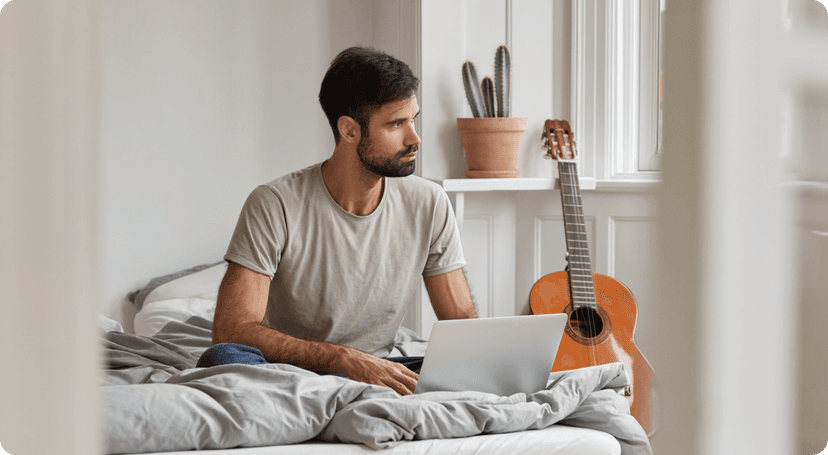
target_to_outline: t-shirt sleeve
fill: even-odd
[[[236,263],[257,272],[273,277],[278,267],[286,237],[286,229],[283,205],[278,196],[268,186],[258,186],[248,197],[243,207],[226,253],[223,259]]]
[[[427,260],[423,273],[424,277],[436,276],[453,271],[466,265],[456,219],[447,195],[441,188],[437,193],[436,201],[432,218],[432,226],[431,241]]]

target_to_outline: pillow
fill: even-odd
[[[200,265],[170,274],[153,278],[149,282],[145,287],[129,294],[128,299],[137,306],[140,311],[148,295],[161,286],[174,280],[189,276],[213,267],[223,264],[226,270],[226,262],[221,261],[216,263]]]
[[[199,271],[176,278],[160,285],[147,294],[144,300],[144,305],[154,302],[165,300],[176,299],[196,298],[217,301],[218,289],[228,267],[227,262],[221,262]]]
[[[143,289],[139,291],[141,299],[141,306],[134,318],[134,329],[136,334],[146,336],[152,336],[164,327],[168,322],[175,321],[183,322],[193,316],[200,316],[212,322],[218,293],[218,289],[228,267],[226,262],[222,261],[216,264],[198,266],[173,274],[155,278]],[[136,305],[140,301],[136,298]]]
[[[105,332],[109,332],[113,331],[118,332],[124,332],[123,328],[120,323],[105,316],[98,314],[98,324],[101,330]]]
[[[136,314],[134,320],[134,326],[135,334],[143,336],[152,336],[156,334],[172,321],[184,322],[194,316],[199,316],[209,321],[213,321],[216,304],[216,299],[186,298],[175,298],[165,300],[147,301],[141,311]]]

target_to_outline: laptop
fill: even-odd
[[[439,321],[434,323],[414,394],[432,391],[478,391],[506,396],[520,392],[529,394],[545,389],[568,318],[566,314],[539,315],[450,320]]]

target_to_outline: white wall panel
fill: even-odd
[[[494,316],[514,316],[515,260],[516,235],[515,228],[515,202],[514,195],[509,193],[466,194],[466,222],[461,231],[464,251],[468,265],[466,267],[481,315]]]
[[[566,265],[564,256],[565,242],[562,225],[559,232],[553,232],[555,221],[555,217],[560,220],[560,197],[557,191],[522,192],[515,195],[515,200],[521,202],[517,205],[515,214],[516,238],[514,266],[515,266],[515,314],[519,315],[530,314],[529,298],[532,286],[543,274],[563,270]]]
[[[493,287],[495,281],[493,256],[494,228],[494,222],[493,215],[472,215],[467,216],[462,230],[461,237],[463,245],[468,247],[463,250],[467,262],[466,271],[467,279],[477,307],[479,317],[493,317],[494,296]]]

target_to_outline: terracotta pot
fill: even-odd
[[[464,174],[470,178],[505,178],[516,177],[520,175],[520,171],[516,170],[523,136],[527,128],[529,118],[523,117],[484,117],[482,118],[457,118],[457,124],[469,168]]]

